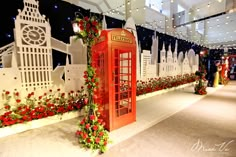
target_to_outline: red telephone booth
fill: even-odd
[[[136,47],[135,38],[132,33],[124,29],[116,28],[118,29],[103,30],[100,37],[97,42],[92,48],[92,65],[96,68],[99,81],[99,88],[97,92],[98,100],[100,105],[99,109],[101,113],[101,116],[106,123],[105,128],[111,131],[133,122],[136,120]]]

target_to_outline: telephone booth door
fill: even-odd
[[[131,33],[124,29],[114,29],[110,30],[103,30],[100,37],[102,40],[93,46],[92,50],[94,65],[97,70],[99,81],[98,100],[99,98],[101,116],[106,124],[106,128],[110,131],[121,127],[131,123],[136,120],[136,45],[134,36]]]

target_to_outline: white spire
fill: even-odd
[[[175,44],[175,48],[174,53],[177,53],[178,47],[178,40],[176,40]]]
[[[103,15],[102,26],[102,30],[107,29],[107,26],[106,19],[105,15]]]
[[[66,65],[69,65],[69,58],[67,54],[66,61]]]
[[[139,53],[141,52],[141,42],[140,40],[138,45]]]
[[[165,43],[163,41],[162,51],[165,51]]]

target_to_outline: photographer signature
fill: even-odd
[[[199,139],[198,140],[191,148],[191,151],[200,152],[200,151],[209,152],[228,152],[230,149],[230,144],[231,144],[235,141],[233,140],[226,142],[224,142],[212,145],[213,146],[204,146],[203,142]]]

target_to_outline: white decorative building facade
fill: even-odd
[[[24,0],[24,7],[22,11],[18,10],[18,14],[15,21],[14,37],[15,41],[1,48],[0,49],[0,63],[2,67],[0,69],[0,92],[8,91],[12,92],[17,91],[21,91],[21,93],[26,93],[39,90],[43,91],[56,88],[60,88],[63,91],[79,90],[84,83],[82,75],[86,69],[87,61],[87,54],[86,56],[87,49],[81,40],[75,40],[73,36],[70,39],[70,43],[68,44],[51,37],[51,27],[45,16],[40,14],[38,1],[32,0]],[[53,69],[53,65],[52,50],[54,49],[61,52],[67,54],[66,65],[61,65]],[[70,61],[68,60],[70,55]]]
[[[19,14],[16,16],[15,25],[15,39],[17,51],[17,60],[21,76],[21,83],[22,87],[26,89],[26,90],[40,88],[48,88],[52,86],[51,73],[53,68],[52,64],[52,60],[51,37],[51,29],[50,25],[45,16],[42,16],[39,12],[39,7],[38,2],[30,0],[24,0],[24,6],[23,11],[18,10]]]
[[[198,54],[195,54],[194,50],[190,49],[189,51],[184,53],[180,52],[178,56],[177,52],[178,44],[176,40],[176,42],[174,52],[171,51],[171,45],[168,46],[168,50],[165,49],[165,45],[163,41],[162,51],[161,49],[160,54],[161,55],[158,55],[158,39],[155,34],[153,38],[153,43],[151,48],[152,54],[150,51],[144,50],[142,54],[141,55],[141,80],[145,80],[149,78],[161,77],[172,76],[187,74],[194,73],[198,70],[199,61],[199,57]],[[158,56],[161,56],[160,57],[160,61],[159,63],[155,62],[158,60]]]

